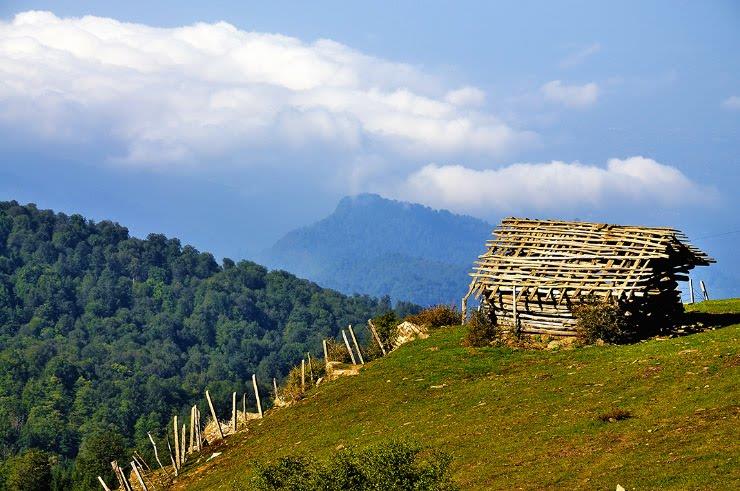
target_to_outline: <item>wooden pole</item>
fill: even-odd
[[[324,359],[325,363],[328,363],[329,361],[327,346],[326,340],[324,339],[322,340],[324,355],[325,356]]]
[[[379,346],[384,357],[387,354],[382,342],[378,334],[372,321],[373,320],[368,320],[368,328],[370,331],[373,337]]]
[[[233,391],[232,396],[232,428],[233,432],[237,432],[237,393]]]
[[[252,377],[253,386],[256,398],[256,402],[258,411],[261,419],[263,416],[263,414],[259,392],[257,384],[256,376],[254,373]]]
[[[356,350],[358,354],[359,359],[362,365],[364,365],[364,360],[358,343],[351,324],[350,324],[348,328]]]
[[[302,359],[301,364],[301,387],[302,391],[305,391],[305,359]]]
[[[692,305],[695,301],[694,295],[693,282],[692,278],[689,278],[689,282],[690,298],[690,302]]]
[[[180,459],[181,459],[180,463],[182,466],[185,462],[186,458],[186,454],[185,450],[186,444],[185,439],[186,441],[186,426],[183,422],[182,426],[181,441],[180,443],[181,445]]]
[[[313,385],[314,381],[314,377],[312,367],[312,361],[310,352],[307,353],[308,358],[308,362],[310,377],[311,384]]]
[[[151,472],[151,468],[146,461],[137,450],[134,450],[134,457],[138,459],[137,462],[139,462],[140,467],[145,468],[146,468],[147,471]]]
[[[116,461],[111,461],[111,465],[119,481],[120,486],[123,490],[128,491],[133,491],[125,475],[125,474]]]
[[[518,319],[517,312],[517,288],[515,284],[512,289],[512,310],[514,326],[514,330],[518,335],[519,329]]]
[[[221,426],[216,414],[210,395],[208,390],[205,391],[205,392],[210,411],[213,418],[216,423],[220,436],[223,440],[224,436],[223,431],[222,432]]]
[[[196,424],[195,428],[196,440],[196,446],[198,452],[202,449],[202,439],[200,423],[200,414],[199,410],[197,406],[195,406],[195,414]]]
[[[153,438],[149,432],[147,434],[153,446],[154,450],[155,458],[163,471],[167,472],[166,471],[158,455],[157,447],[155,442]]]
[[[179,436],[178,418],[176,414],[173,419],[174,447],[175,445],[175,460],[179,470],[181,463],[180,451]]]
[[[345,344],[346,347],[350,355],[353,365],[357,365],[356,360],[349,343],[345,332],[343,328],[342,330],[342,334]]]
[[[709,298],[707,290],[705,284],[703,280],[700,280],[700,287],[702,292],[703,298],[703,300],[709,300]]]
[[[143,491],[148,491],[148,489],[137,467],[137,466],[136,462],[131,462],[132,467],[135,475]]]
[[[175,477],[179,476],[178,475],[178,470],[172,450],[169,439],[169,437],[167,434],[166,440],[172,465],[173,465],[174,473]]]
[[[243,393],[242,404],[243,414],[243,418],[246,424],[247,419],[246,404],[246,392]]]
[[[278,388],[276,382],[276,378],[273,378],[274,396],[275,400],[279,399],[278,398]]]
[[[105,491],[111,491],[110,489],[102,478],[101,476],[97,476],[97,478],[104,490]]]

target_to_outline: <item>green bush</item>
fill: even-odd
[[[35,449],[31,449],[10,458],[6,462],[3,467],[4,481],[4,488],[10,491],[45,491],[51,489],[52,473],[51,474],[50,455],[46,452]]]
[[[419,326],[424,326],[428,328],[437,328],[445,326],[458,325],[461,323],[461,314],[457,311],[455,307],[447,305],[437,305],[425,309],[413,315],[407,316],[404,320],[411,322]]]
[[[351,358],[346,346],[343,340],[339,341],[332,339],[327,339],[327,350],[330,362],[338,361],[344,363],[351,363]]]
[[[586,344],[592,344],[599,340],[608,343],[621,343],[632,339],[635,333],[635,329],[626,312],[617,302],[605,301],[589,297],[573,307],[572,311],[576,320],[576,329],[579,339]]]
[[[499,339],[501,333],[490,313],[484,309],[480,309],[473,312],[467,323],[467,332],[462,344],[471,347],[481,347],[488,346]]]
[[[286,457],[267,465],[259,465],[253,482],[255,489],[275,491],[280,490],[326,491],[355,490],[387,490],[444,491],[457,489],[449,474],[450,457],[440,452],[430,452],[425,459],[421,459],[422,448],[410,443],[393,441],[362,450],[346,449],[336,454],[325,463],[306,457]]]

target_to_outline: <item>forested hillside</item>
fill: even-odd
[[[87,489],[92,481],[84,466],[95,460],[95,449],[101,447],[99,435],[106,434],[105,446],[146,447],[146,432],[166,427],[171,411],[189,406],[208,387],[215,398],[226,399],[226,393],[247,382],[254,372],[264,384],[283,374],[308,350],[318,352],[322,338],[336,335],[340,327],[360,323],[390,307],[388,298],[379,301],[366,296],[348,297],[283,272],[271,271],[252,262],[224,259],[220,266],[211,255],[181,244],[179,240],[154,234],[143,240],[130,237],[126,228],[107,221],[93,223],[78,215],[68,216],[10,202],[0,202],[0,462],[0,490],[7,475],[22,473],[39,455],[53,464],[51,487]],[[87,455],[73,466],[81,444]]]
[[[290,232],[261,256],[260,260],[272,267],[278,267],[315,281],[322,285],[348,293],[359,292],[378,296],[388,294],[394,299],[408,300],[420,304],[457,303],[465,292],[469,281],[468,273],[474,258],[484,251],[484,241],[489,237],[493,227],[484,221],[443,210],[435,210],[421,205],[385,199],[377,195],[364,194],[342,199],[331,215],[315,224]]]

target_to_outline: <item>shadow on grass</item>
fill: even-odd
[[[696,312],[686,312],[681,323],[673,328],[661,334],[665,334],[679,336],[693,334],[737,324],[740,324],[740,313],[718,313]]]

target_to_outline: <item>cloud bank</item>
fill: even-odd
[[[605,167],[582,164],[578,162],[519,163],[495,169],[476,170],[459,165],[442,165],[430,164],[409,175],[404,183],[389,191],[393,196],[423,203],[434,207],[451,209],[463,213],[483,214],[493,211],[508,213],[527,211],[560,211],[614,205],[627,206],[646,203],[652,206],[671,206],[688,201],[711,199],[713,192],[696,185],[677,169],[648,158],[636,156],[623,159],[611,158]]]
[[[561,104],[567,107],[576,108],[584,108],[593,105],[597,100],[599,93],[599,89],[597,83],[589,83],[582,85],[568,85],[563,83],[559,80],[554,80],[543,85],[540,89],[545,99],[550,102]]]
[[[342,152],[388,152],[399,156],[463,155],[467,153],[498,156],[534,139],[534,133],[515,129],[492,114],[476,109],[484,102],[485,94],[475,87],[446,87],[443,81],[412,66],[367,55],[326,38],[309,44],[284,35],[242,31],[225,22],[170,28],[159,28],[98,17],[60,18],[49,12],[30,11],[19,14],[10,22],[0,23],[0,121],[25,128],[45,138],[76,142],[99,137],[103,133],[126,149],[122,161],[150,165],[184,162],[195,163],[255,148],[278,148],[322,144]]]

